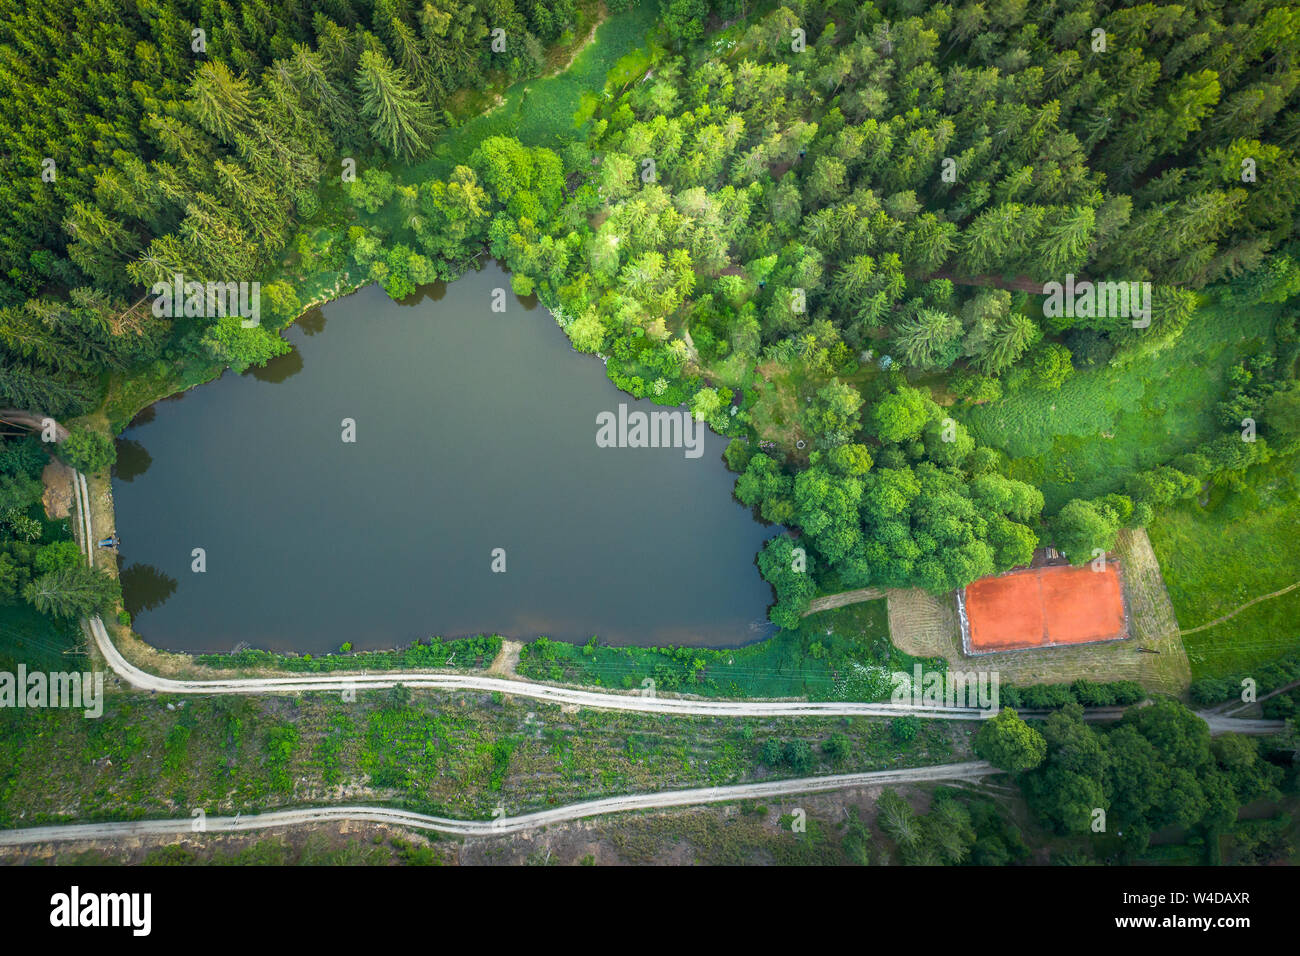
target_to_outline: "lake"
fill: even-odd
[[[666,410],[620,392],[606,377],[600,359],[576,353],[547,310],[510,292],[508,274],[491,262],[483,270],[396,304],[374,285],[309,313],[285,333],[295,351],[241,376],[233,373],[146,409],[121,436],[113,483],[125,602],[139,634],[158,648],[194,652],[229,652],[240,646],[318,654],[351,642],[357,650],[390,648],[435,635],[451,638],[483,633],[631,645],[737,646],[771,634],[764,613],[773,596],[755,566],[755,553],[776,529],[760,524],[731,495],[733,478],[720,457],[726,440],[703,427],[702,448],[600,447],[597,416]],[[491,311],[496,289],[504,289],[506,311]],[[203,572],[195,572],[195,549],[202,549]]]

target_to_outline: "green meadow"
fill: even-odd
[[[1167,350],[1124,364],[1077,370],[1054,394],[1026,386],[994,403],[957,410],[954,414],[971,430],[978,442],[1002,449],[1011,459],[1011,476],[1039,485],[1044,493],[1046,513],[1054,512],[1072,498],[1089,498],[1119,490],[1127,475],[1163,463],[1221,432],[1213,408],[1224,395],[1226,370],[1267,343],[1278,309],[1270,306],[1234,307],[1206,304],[1194,316],[1183,335]]]
[[[1251,600],[1300,581],[1300,456],[1288,457],[1255,469],[1246,485],[1236,490],[1216,489],[1204,507],[1193,501],[1161,514],[1149,531],[1181,629],[1185,631],[1218,619]],[[1252,667],[1300,648],[1300,593],[1300,589],[1256,604],[1216,626],[1183,636],[1194,678],[1249,672]]]

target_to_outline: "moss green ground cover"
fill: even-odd
[[[1245,487],[1236,490],[1216,489],[1204,508],[1192,501],[1161,515],[1149,530],[1181,629],[1185,631],[1213,621],[1251,600],[1300,581],[1300,459],[1295,455],[1253,470]],[[1300,594],[1300,589],[1260,603],[1215,626],[1183,637],[1194,679],[1248,671],[1255,665],[1300,648]]]
[[[31,671],[70,670],[83,668],[85,664],[84,656],[67,653],[77,642],[79,635],[76,623],[60,620],[40,613],[26,602],[0,606],[0,669],[12,671],[20,661]]]
[[[1049,393],[1027,387],[988,405],[956,410],[955,415],[972,430],[978,442],[1002,449],[1011,459],[1011,476],[1040,485],[1050,514],[1072,498],[1090,498],[1118,489],[1127,475],[1160,464],[1221,432],[1213,410],[1225,393],[1224,377],[1228,369],[1268,340],[1278,307],[1230,308],[1212,304],[1202,306],[1180,339],[1165,351],[1124,364],[1076,371],[1058,391]]]
[[[589,115],[594,98],[602,95],[610,70],[620,67],[610,82],[631,82],[649,65],[649,56],[637,56],[657,18],[657,4],[651,0],[644,0],[627,11],[610,16],[600,24],[591,43],[582,48],[569,67],[554,75],[517,82],[506,90],[499,105],[481,104],[487,110],[441,136],[431,154],[412,167],[393,167],[394,175],[403,182],[413,183],[449,175],[455,165],[464,162],[483,140],[492,136],[513,136],[526,145],[556,148],[577,134]]]

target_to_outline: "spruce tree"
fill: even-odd
[[[371,136],[392,154],[411,158],[425,149],[434,131],[430,108],[420,98],[402,70],[394,66],[387,56],[368,49],[361,56],[356,76],[357,87],[362,97],[361,113],[371,121]]]

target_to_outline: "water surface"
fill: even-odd
[[[400,306],[373,286],[307,315],[286,334],[295,352],[239,377],[232,374],[151,407],[121,436],[113,484],[126,602],[141,636],[162,649],[221,652],[243,645],[321,654],[350,640],[358,650],[393,647],[433,635],[452,637],[481,633],[640,645],[734,646],[766,636],[765,611],[772,594],[754,564],[755,553],[771,533],[730,496],[733,479],[720,459],[725,440],[705,429],[703,456],[688,459],[681,449],[599,448],[595,439],[599,412],[656,408],[615,389],[597,358],[577,354],[547,311],[510,293],[508,275],[494,263],[449,285],[434,285]],[[493,289],[506,289],[506,312],[491,312]],[[342,441],[343,419],[356,421],[356,443]],[[505,551],[505,573],[492,572],[494,549]],[[195,548],[204,549],[206,572],[192,571]]]

